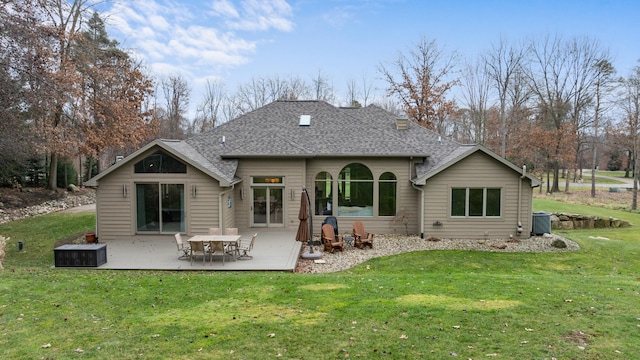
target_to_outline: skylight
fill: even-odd
[[[311,116],[309,115],[301,115],[299,121],[299,125],[302,126],[310,126],[311,118]]]

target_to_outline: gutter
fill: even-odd
[[[523,230],[521,221],[522,195],[522,182],[523,180],[526,176],[526,165],[523,165],[522,170],[522,175],[519,177],[518,196],[517,221],[517,227],[516,231],[518,236],[522,235]]]
[[[425,201],[425,196],[424,189],[421,187],[417,187],[412,181],[412,187],[420,192],[420,238],[424,240],[424,227]]]

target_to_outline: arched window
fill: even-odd
[[[351,163],[343,168],[339,175],[338,184],[338,216],[373,216],[373,177],[369,168],[362,164],[358,163]]]
[[[316,175],[315,181],[315,215],[333,215],[332,204],[332,185],[333,187],[332,176],[327,172],[321,172]]]
[[[397,178],[393,173],[389,172],[385,172],[380,176],[379,181],[379,203],[378,216],[396,216],[397,186]]]

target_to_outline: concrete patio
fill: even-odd
[[[240,232],[243,239],[250,239],[253,234],[258,233],[253,250],[248,254],[254,257],[250,260],[235,260],[230,256],[226,256],[223,266],[222,255],[214,255],[212,264],[207,256],[204,265],[201,255],[196,257],[192,264],[188,257],[178,259],[182,252],[178,252],[175,240],[173,235],[152,237],[137,237],[126,239],[120,239],[100,242],[107,245],[107,262],[97,268],[93,267],[87,269],[147,270],[228,271],[294,271],[296,267],[303,244],[295,239],[295,232],[269,229],[249,229]],[[190,236],[182,236],[185,242]]]
[[[207,260],[203,265],[202,256],[198,256],[191,265],[189,258],[178,258],[183,252],[178,252],[176,243],[173,235],[139,236],[100,242],[107,245],[107,262],[99,267],[89,267],[84,269],[144,270],[171,270],[226,271],[295,271],[302,246],[307,245],[295,240],[296,232],[270,228],[253,228],[251,229],[240,229],[241,239],[250,239],[253,234],[258,233],[253,250],[248,254],[254,257],[250,260],[235,260],[228,255],[223,266],[221,255],[215,255],[212,263]],[[64,210],[71,213],[86,212],[95,212],[95,203]],[[185,243],[190,236],[182,236]],[[317,251],[323,250],[316,246]]]

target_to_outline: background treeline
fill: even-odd
[[[257,75],[231,92],[221,80],[207,82],[196,105],[191,107],[191,87],[179,73],[157,78],[106,32],[103,20],[91,0],[7,0],[0,3],[0,180],[3,185],[23,184],[44,185],[50,188],[86,180],[114,161],[116,155],[127,155],[143,144],[159,137],[181,139],[206,130],[279,99],[320,100],[340,106],[366,106],[375,104],[462,143],[480,143],[518,165],[525,165],[539,176],[552,175],[545,191],[558,191],[564,176],[563,190],[569,190],[570,181],[580,178],[584,169],[626,170],[629,177],[637,176],[640,67],[636,67],[628,74],[618,74],[608,49],[595,38],[587,36],[565,38],[559,35],[508,41],[500,39],[474,59],[465,59],[425,36],[393,58],[380,60],[376,78],[345,79],[342,95],[335,90],[334,82],[321,71],[309,81],[297,76]]]

